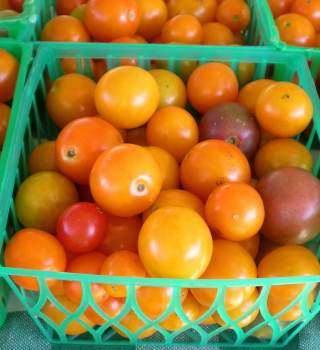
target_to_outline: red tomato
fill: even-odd
[[[78,203],[66,209],[60,217],[57,226],[57,237],[68,251],[76,253],[86,253],[94,250],[103,242],[107,228],[107,217],[105,213],[103,213],[101,209],[94,204],[83,202],[82,203]]]
[[[67,267],[67,272],[73,273],[84,274],[93,274],[98,275],[104,262],[106,258],[104,254],[97,252],[94,252],[86,254],[80,255],[76,257],[70,261]],[[63,283],[65,294],[72,302],[79,304],[81,303],[83,293],[82,290],[82,285],[80,281],[63,281]],[[91,283],[91,290],[92,296],[96,303],[101,303],[105,301],[109,296],[105,289],[100,285],[96,283]]]

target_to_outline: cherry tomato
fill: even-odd
[[[205,211],[207,223],[214,233],[221,238],[236,241],[242,241],[250,238],[257,234],[262,226],[264,221],[265,214],[263,202],[258,192],[250,185],[237,183],[229,183],[217,187],[210,195],[207,201]]]
[[[289,12],[294,0],[268,0],[269,5],[271,10],[274,17],[275,18],[279,17],[279,16]]]
[[[103,241],[98,249],[105,254],[109,255],[117,251],[124,250],[128,250],[136,253],[138,250],[138,236],[142,225],[142,221],[140,216],[132,216],[127,218],[123,218],[110,215],[108,215],[107,226],[105,237]]]
[[[201,44],[203,37],[203,30],[201,24],[194,16],[188,15],[177,15],[171,19],[163,26],[161,35],[162,39],[165,43],[170,43],[193,44]]]
[[[268,142],[262,146],[256,155],[254,163],[254,169],[257,176],[261,178],[269,172],[280,168],[289,167],[297,167],[311,172],[313,167],[313,159],[311,154],[305,146],[299,142],[291,139],[275,139]]]
[[[101,211],[101,209],[92,203],[80,202],[66,209],[61,215],[57,224],[57,237],[59,240],[68,251],[76,253],[87,253],[93,251],[101,244],[104,239],[107,228],[107,215]]]
[[[85,314],[87,318],[95,324],[98,325],[102,325],[107,322],[108,318],[113,318],[117,316],[122,310],[125,304],[125,299],[119,298],[108,297],[105,301],[99,304],[98,305],[98,306],[106,316],[106,318],[102,318],[99,314],[96,313],[92,307],[90,307],[86,310]]]
[[[236,100],[238,95],[238,82],[235,73],[227,65],[220,63],[206,63],[195,69],[189,78],[187,86],[188,97],[191,104],[197,111],[203,114],[209,110],[212,107],[219,103],[226,102],[232,102]]]
[[[191,193],[183,190],[177,189],[173,189],[169,190],[165,190],[160,193],[157,199],[154,203],[148,210],[144,212],[143,217],[144,222],[152,213],[160,208],[165,207],[184,207],[192,209],[196,211],[200,216],[204,217],[204,205],[202,201],[198,197]]]
[[[152,155],[155,160],[159,166],[162,177],[162,186],[161,190],[163,190],[179,188],[180,182],[179,171],[179,167],[178,163],[174,157],[168,152],[163,149],[156,147],[147,147],[148,150]]]
[[[11,108],[5,104],[4,104],[0,102],[0,150],[1,150],[5,140],[5,137],[8,125],[11,112]]]
[[[238,102],[248,109],[252,114],[255,114],[256,105],[258,98],[263,90],[267,87],[274,83],[274,81],[267,79],[263,79],[259,80],[253,81],[246,85],[240,90],[238,98]]]
[[[227,182],[238,182],[249,183],[251,178],[250,166],[247,159],[241,151],[235,146],[224,141],[218,140],[208,140],[200,143],[193,147],[183,161],[180,168],[181,182],[184,188],[198,196],[205,201],[212,191],[218,186]]]
[[[51,301],[47,301],[45,305],[41,311],[59,327],[70,315],[65,313],[56,307]],[[65,334],[70,335],[78,335],[88,332],[87,328],[82,325],[78,321],[74,320],[69,322],[64,330]],[[73,314],[78,310],[78,305],[73,303],[66,298],[67,297],[56,297],[57,302],[66,309],[69,313]],[[83,314],[79,316],[78,315],[78,319],[85,323],[89,329],[94,327],[94,323],[93,323]]]
[[[241,305],[236,308],[227,311],[228,317],[233,321],[237,321],[241,317],[247,312],[251,310],[248,316],[238,321],[237,324],[240,328],[244,328],[254,322],[257,317],[259,313],[259,305],[252,309],[253,305],[255,304],[258,299],[259,295],[257,290],[255,287],[254,291],[249,298],[244,301]],[[215,324],[219,324],[221,326],[225,326],[226,322],[222,318],[219,313],[215,313],[211,316]]]
[[[224,0],[217,8],[216,18],[217,22],[224,24],[230,28],[233,32],[239,32],[245,29],[249,25],[251,18],[251,14],[250,9],[245,1],[239,0]]]
[[[262,91],[258,99],[256,106],[256,116],[259,123],[265,130],[278,137],[291,137],[297,135],[306,129],[312,119],[313,111],[313,106],[310,98],[303,89],[295,84],[287,82],[279,82],[273,84]]]
[[[209,263],[212,253],[212,239],[210,231],[203,218],[193,210],[189,208],[177,207],[165,207],[157,210],[150,215],[146,220],[143,225],[139,235],[138,248],[140,258],[146,269],[151,276],[169,278],[190,278],[195,279],[202,275]]]
[[[88,3],[84,19],[85,26],[93,38],[97,41],[107,42],[123,36],[131,36],[135,34],[139,27],[141,15],[137,0],[119,0],[115,1],[95,0],[90,0]]]
[[[123,251],[118,251],[112,254],[106,258],[101,268],[100,274],[108,276],[115,276],[138,277],[146,277],[146,272],[140,260],[138,255],[130,251],[122,250]],[[108,294],[113,297],[122,298],[126,297],[127,293],[127,289],[126,286],[112,284],[114,285],[103,285]]]
[[[19,64],[15,57],[3,49],[0,48],[0,102],[9,102],[13,97],[17,80],[19,68]]]
[[[290,45],[306,47],[314,47],[316,40],[316,32],[314,27],[310,21],[307,18],[297,14],[292,13],[288,13],[281,16],[277,18],[276,23],[280,36],[281,40]]]
[[[315,28],[316,32],[320,30],[320,1],[318,0],[294,0],[291,8],[291,12],[299,14],[309,19]]]
[[[316,256],[313,252],[302,246],[294,245],[286,245],[276,249],[267,254],[260,262],[258,266],[258,277],[263,278],[267,278],[299,276],[311,276],[320,274],[320,265]],[[302,292],[306,285],[304,284],[292,284],[290,285],[276,285],[272,286],[269,293],[269,297],[287,301],[289,303],[291,302]]]
[[[217,240],[213,241],[214,247],[211,261],[206,271],[202,274],[201,279],[234,279],[257,278],[257,269],[254,260],[244,248],[239,243],[223,240]],[[224,305],[227,311],[240,307],[246,299],[250,297],[255,290],[255,287],[249,286],[245,287],[231,287],[227,288],[224,298]],[[196,289],[192,289],[191,292],[199,303],[210,308],[216,297],[217,293],[217,288],[198,288]]]
[[[203,25],[203,42],[201,42],[205,45],[231,45],[235,44],[235,38],[233,32],[225,25],[220,23],[214,22],[210,23],[208,23]]]
[[[138,44],[139,42],[138,40],[132,37],[122,37],[115,39],[111,42],[114,43],[123,43],[134,44]],[[133,58],[121,58],[120,61],[120,65],[123,66],[136,66],[137,64],[137,59]]]
[[[71,12],[79,6],[88,2],[88,0],[57,0],[56,2],[56,6],[57,14],[60,15],[67,15],[71,14]]]
[[[106,258],[104,254],[97,252],[93,252],[91,253],[83,254],[76,257],[69,262],[67,268],[66,272],[82,274],[92,274],[96,275],[100,274],[101,268]],[[75,303],[79,305],[81,303],[83,294],[82,291],[82,286],[81,282],[77,281],[63,281],[65,294],[68,299]],[[96,303],[101,303],[105,301],[109,296],[104,287],[96,283],[92,283],[90,284],[92,296]]]
[[[141,126],[147,122],[158,107],[159,103],[160,95],[159,89],[155,80],[150,73],[138,67],[128,66],[123,66],[111,70],[104,75],[100,80],[95,91],[95,101],[98,112],[108,121],[116,127],[129,129]],[[130,86],[130,89],[123,89],[124,85],[126,87]]]
[[[199,316],[199,305],[192,295],[189,293],[186,298],[182,305],[182,308],[185,315],[187,319],[191,321],[195,321]],[[172,332],[176,331],[180,329],[186,325],[186,322],[179,317],[176,312],[172,312],[165,320],[160,323],[161,327],[162,327]]]
[[[154,77],[157,83],[160,90],[160,99],[159,108],[170,106],[175,106],[184,108],[186,104],[187,100],[187,94],[185,85],[182,79],[174,73],[164,69],[153,69],[155,70],[150,70],[150,74]]]
[[[8,242],[4,254],[4,260],[5,266],[13,268],[30,269],[45,271],[62,272],[66,270],[66,254],[60,242],[52,235],[46,232],[34,229],[25,229],[16,233]],[[12,279],[20,286],[28,290],[39,291],[39,286],[36,278],[34,277],[12,276]],[[58,280],[46,279],[46,283],[50,287],[57,283]]]
[[[137,0],[137,3],[140,9],[141,13],[141,19],[139,27],[137,33],[146,39],[151,39],[160,34],[163,26],[166,22],[168,18],[168,11],[166,5],[163,0],[155,0],[151,1],[147,0]]]
[[[162,184],[162,178],[159,166],[151,154],[148,150],[140,146],[129,144],[123,144],[103,153],[97,160],[92,169],[90,177],[90,186],[93,197],[100,207],[107,212],[113,215],[124,217],[134,216],[141,213],[151,206],[160,192]]]
[[[90,37],[85,28],[82,22],[78,19],[74,17],[70,16],[56,16],[47,23],[44,28],[41,34],[41,40],[44,41],[70,42],[86,42],[90,41]]]
[[[97,117],[80,118],[71,122],[63,128],[58,137],[56,143],[56,159],[59,170],[74,182],[85,185],[89,184],[89,177],[93,164],[100,154],[123,142],[119,131],[109,123],[97,116]]]
[[[72,121],[79,118],[91,116],[95,116],[97,113],[94,101],[94,94],[96,87],[96,83],[84,75],[78,74],[66,74],[54,81],[47,96],[47,105],[48,113],[55,123],[57,125],[62,128],[67,124]]]
[[[49,141],[38,145],[32,152],[29,157],[29,173],[32,174],[43,171],[58,171],[56,160],[56,145],[55,141]]]
[[[217,6],[217,0],[204,0],[200,1],[196,0],[169,0],[167,6],[168,6],[169,16],[171,18],[177,15],[184,14],[192,15],[198,19],[201,23],[205,23],[213,21],[215,17]]]
[[[56,225],[59,217],[64,210],[78,201],[78,194],[74,184],[62,175],[55,172],[39,172],[28,177],[21,185],[15,199],[16,214],[19,221],[26,227],[30,227],[46,231],[54,234],[56,230]]]
[[[199,130],[196,121],[190,113],[179,107],[171,106],[169,107],[165,107],[160,109],[152,116],[147,125],[146,134],[148,144],[154,146],[164,149],[174,156],[177,161],[181,162],[185,156],[191,149],[195,145],[198,143],[199,137]]]

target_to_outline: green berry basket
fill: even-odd
[[[172,345],[185,349],[189,346],[197,346],[268,347],[281,347],[289,343],[320,311],[320,294],[316,293],[312,308],[308,308],[308,297],[311,291],[320,280],[320,276],[241,280],[187,280],[142,278],[109,277],[97,275],[45,272],[22,269],[8,268],[1,265],[0,273],[41,331],[51,343],[115,346],[122,348],[139,345],[153,346]],[[2,252],[9,238],[21,228],[16,215],[14,203],[15,194],[20,184],[28,175],[28,157],[33,148],[45,139],[54,139],[58,131],[49,118],[45,106],[48,82],[62,75],[61,58],[72,58],[77,60],[78,72],[92,76],[90,59],[106,59],[109,68],[116,67],[122,58],[136,58],[139,66],[148,70],[155,61],[167,61],[168,69],[179,73],[182,61],[189,60],[202,64],[212,61],[227,62],[238,75],[239,63],[250,62],[255,64],[253,80],[267,77],[290,82],[297,75],[300,83],[312,99],[315,111],[313,124],[307,136],[301,134],[301,139],[309,149],[314,148],[320,137],[319,112],[319,101],[305,58],[293,54],[280,52],[270,48],[246,48],[230,47],[223,49],[210,47],[169,45],[163,46],[156,45],[86,44],[64,45],[66,44],[41,44],[33,63],[27,84],[22,97],[10,124],[6,146],[3,152],[3,160],[7,167],[1,167],[3,180],[0,194],[1,210],[1,246]],[[159,318],[150,320],[142,311],[137,303],[136,294],[137,286],[171,287],[173,291],[169,306]],[[127,286],[127,296],[120,314],[113,318],[107,316],[95,303],[90,288],[91,283],[122,285]],[[195,320],[190,320],[181,307],[180,297],[182,288],[217,288],[217,297],[209,309]],[[231,319],[224,307],[224,297],[227,289],[255,285],[260,292],[259,297],[251,308],[238,319]],[[72,312],[63,307],[49,289],[46,282],[48,278],[64,281],[68,280],[79,281],[82,286],[83,297],[80,305]],[[277,314],[272,316],[268,311],[267,302],[269,291],[273,285],[293,285],[303,284],[303,290],[297,298]],[[32,292],[25,290],[14,283],[12,276],[25,276],[37,278],[40,292]],[[80,316],[86,311],[89,305],[106,321],[102,326],[90,327]],[[183,321],[184,327],[172,333],[161,326],[161,322],[173,312]],[[43,308],[48,301],[64,314],[64,320],[58,325],[44,314]],[[279,322],[279,318],[295,305],[301,308],[300,318],[290,322]],[[253,324],[242,330],[237,323],[243,319],[259,308],[259,315]],[[224,322],[223,326],[216,324],[203,326],[202,323],[217,310]],[[78,322],[86,331],[80,335],[66,335],[66,329],[73,322]],[[128,329],[122,321],[131,310],[135,315],[135,330]],[[309,244],[320,257],[319,240],[317,239]],[[320,177],[320,160],[315,162],[314,174]],[[156,332],[151,336],[144,339],[145,332],[151,329]],[[120,330],[126,337],[121,337],[113,328]]]
[[[52,0],[25,0],[23,12],[16,16],[10,17],[4,17],[0,18],[0,37],[15,39],[19,41],[35,41],[39,36],[43,25],[54,14],[55,8]]]
[[[20,66],[15,92],[14,97],[11,103],[11,109],[10,122],[19,118],[17,111],[21,102],[21,97],[23,90],[32,56],[33,49],[27,44],[20,44],[14,41],[7,40],[9,41],[0,41],[0,49],[3,49],[12,54],[20,62]],[[6,137],[0,157],[0,190],[6,187],[5,180],[4,172],[8,165],[7,164],[8,157],[4,156],[5,151],[8,145],[9,141],[12,137],[10,137],[10,123],[7,132],[8,137]],[[0,327],[5,320],[6,316],[6,306],[8,291],[6,286],[1,279],[0,282]],[[5,224],[6,220],[4,213],[0,207],[0,217],[1,225]]]
[[[277,28],[270,8],[268,4],[268,0],[261,0],[260,5],[260,10],[264,15],[264,19],[263,24],[261,28],[261,33],[263,41],[266,45],[270,45],[282,51],[304,55],[308,61],[308,64],[310,68],[313,78],[317,79],[320,68],[320,49],[316,48],[307,48],[289,45],[282,41]]]

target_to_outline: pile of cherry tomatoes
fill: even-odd
[[[320,47],[320,0],[268,0],[272,13],[276,21],[276,25],[279,31],[280,37],[285,43],[296,46],[309,47]]]
[[[6,132],[8,125],[11,112],[11,109],[10,105],[13,98],[19,70],[19,63],[15,57],[10,53],[5,50],[0,48],[0,152],[2,148],[5,138]]]
[[[152,0],[120,0],[116,1],[94,0],[57,0],[57,16],[51,19],[45,26],[42,32],[41,40],[50,41],[86,42],[91,41],[121,43],[167,43],[221,45],[238,45],[244,43],[244,31],[250,23],[251,17],[250,9],[245,0],[226,0],[222,1],[212,0],[199,1],[195,0]]]
[[[312,121],[313,105],[305,91],[296,84],[265,79],[253,81],[240,88],[234,71],[225,63],[209,62],[195,67],[186,83],[176,74],[165,69],[146,70],[136,66],[123,65],[109,70],[96,81],[77,73],[65,74],[48,84],[47,111],[51,119],[61,130],[56,140],[41,143],[31,153],[28,161],[30,176],[24,180],[16,194],[15,205],[17,218],[25,228],[14,234],[6,246],[4,260],[7,267],[110,276],[197,279],[236,279],[319,275],[320,267],[316,255],[302,245],[316,236],[320,230],[320,181],[311,174],[313,166],[313,156],[303,144],[290,138],[303,132]],[[123,285],[91,283],[92,298],[105,315],[105,320],[89,306],[80,319],[90,327],[103,324],[121,312],[127,298],[127,287]],[[224,306],[230,318],[235,321],[250,309],[249,315],[236,323],[242,328],[250,325],[258,316],[260,307],[254,307],[260,292],[257,287],[226,288]],[[282,315],[276,315],[291,303],[305,288],[305,284],[272,286],[267,301],[268,311],[279,321],[294,321],[303,315],[299,302]],[[154,320],[166,310],[173,296],[173,288],[168,287],[136,287],[137,304],[146,316]],[[196,321],[213,303],[217,295],[217,288],[181,290],[181,304],[189,320]],[[78,281],[62,281],[47,279],[46,283],[57,301],[72,313],[77,309],[82,299],[82,284]],[[140,330],[145,323],[131,310],[119,322],[131,333]],[[59,325],[67,318],[49,299],[41,311]],[[173,311],[159,326],[172,332],[181,329],[186,323]],[[33,291],[40,291],[36,277],[12,276],[20,287]],[[77,335],[88,331],[78,321],[71,321],[65,330],[66,334]],[[225,325],[225,320],[217,311],[202,323]],[[138,336],[143,339],[153,334],[156,330],[151,327]],[[313,306],[315,285],[310,288],[308,307]],[[122,331],[115,327],[115,331],[124,336]]]

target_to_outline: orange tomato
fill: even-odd
[[[122,310],[125,304],[125,300],[126,299],[109,297],[108,299],[107,299],[103,302],[97,305],[105,316],[105,318],[101,317],[92,307],[89,307],[85,312],[85,316],[92,322],[96,325],[102,325],[106,323],[108,319],[113,318],[115,318]]]
[[[294,0],[268,0],[269,5],[271,10],[274,17],[275,18],[279,17],[279,16],[284,14],[290,12],[290,9]]]
[[[156,287],[142,286],[136,290],[136,299],[139,306],[144,315],[151,319],[159,318],[167,309],[170,303],[173,296],[173,288],[167,287]],[[181,292],[181,296],[180,300],[182,303],[186,299],[188,292],[185,288]]]
[[[123,317],[119,323],[126,329],[129,334],[135,334],[139,332],[138,339],[143,339],[149,337],[154,334],[156,330],[152,328],[148,328],[142,332],[140,332],[141,329],[147,325],[132,311],[131,311]],[[115,326],[112,326],[115,332],[116,332],[123,337],[128,338],[127,334],[122,331]]]
[[[201,42],[205,45],[231,45],[235,44],[235,38],[233,33],[226,25],[216,22],[211,22],[213,23],[208,23],[203,25],[203,42]]]
[[[259,295],[257,290],[255,287],[254,291],[249,298],[245,300],[241,305],[233,309],[227,311],[228,317],[233,321],[237,321],[237,325],[241,328],[244,328],[254,322],[257,317],[259,313],[259,305],[252,309],[252,308],[258,299]],[[226,322],[222,318],[219,313],[215,313],[211,316],[215,324],[219,324],[221,326],[225,326]],[[242,317],[247,311],[251,310],[248,316],[239,320],[238,319]],[[232,328],[231,324],[228,328]],[[229,324],[229,322],[226,323]]]
[[[50,141],[43,143],[36,146],[30,155],[29,160],[29,173],[32,174],[43,171],[58,171],[56,160],[56,145],[55,141]]]
[[[48,21],[45,26],[41,34],[41,40],[44,41],[73,42],[86,42],[90,41],[90,37],[81,21],[75,17],[62,15],[64,16],[57,16]]]
[[[279,82],[273,84],[262,91],[258,99],[256,106],[256,116],[259,123],[265,130],[278,137],[291,137],[299,134],[307,127],[312,119],[313,111],[313,106],[310,98],[303,89],[295,84],[287,82]]]
[[[271,296],[269,296],[267,304],[268,308],[269,311],[272,316],[274,316],[281,312],[284,308],[288,307],[289,305],[292,301],[283,300],[283,299],[277,297],[275,298]],[[298,319],[303,315],[303,311],[301,306],[301,302],[299,302],[293,306],[286,312],[277,318],[277,319],[281,321],[290,322],[294,321]],[[310,310],[313,305],[315,297],[315,292],[313,291],[307,296],[307,300],[302,299],[301,301],[304,302],[308,301],[307,302],[307,309]]]
[[[212,191],[218,186],[227,182],[238,182],[249,183],[251,176],[250,166],[245,156],[236,146],[220,140],[208,140],[197,144],[189,153],[182,162],[180,170],[181,182],[184,188],[200,197],[201,199],[206,200]]]
[[[100,207],[111,214],[118,216],[125,217],[133,216],[143,212],[153,204],[161,190],[162,182],[161,172],[158,165],[151,154],[148,150],[140,146],[129,144],[123,144],[103,153],[96,161],[92,169],[90,177],[90,186],[93,197]]]
[[[0,0],[0,9],[1,11],[4,10],[10,9],[10,4],[9,6],[8,0]]]
[[[259,251],[260,245],[260,236],[261,235],[257,234],[252,237],[246,240],[245,240],[238,242],[254,259],[257,257]]]
[[[162,40],[166,43],[196,44],[201,44],[203,37],[203,30],[201,24],[198,19],[193,16],[189,15],[177,15],[171,19],[163,25],[161,36],[162,34]]]
[[[291,8],[291,12],[299,14],[309,19],[313,25],[316,31],[320,31],[320,1],[318,0],[294,0]]]
[[[0,102],[0,150],[1,150],[5,140],[5,137],[8,125],[11,112],[11,108],[5,104],[4,104]]]
[[[166,22],[168,18],[168,11],[165,2],[162,0],[155,0],[151,1],[147,0],[137,0],[137,3],[140,9],[141,13],[141,19],[139,27],[136,33],[147,39],[151,39],[155,37],[160,34],[163,26]]]
[[[201,279],[232,279],[257,278],[257,269],[254,260],[246,250],[239,243],[223,240],[215,240],[212,258],[206,271],[202,274]],[[224,298],[224,305],[227,310],[231,310],[239,307],[243,304],[245,300],[249,298],[255,290],[255,287],[249,286],[245,287],[227,287]],[[210,308],[216,297],[217,293],[217,288],[198,288],[190,290],[199,303]]]
[[[117,251],[124,250],[128,250],[134,252],[138,252],[138,236],[142,225],[142,221],[140,216],[132,216],[127,218],[123,218],[110,215],[108,215],[107,228],[105,238],[101,245],[100,244],[99,250],[108,256],[109,255]]]
[[[50,285],[48,286],[52,295],[60,297],[61,296],[65,296],[64,287],[63,281],[61,280],[57,280],[56,283],[54,283],[51,287]]]
[[[104,254],[97,252],[93,252],[84,254],[77,256],[70,261],[69,261],[66,272],[82,274],[92,274],[96,275],[100,274],[101,268],[106,258]],[[77,281],[63,281],[64,289],[65,294],[68,299],[74,303],[79,304],[81,303],[83,294],[82,290],[82,286],[81,282]],[[90,283],[91,292],[92,296],[96,303],[101,303],[106,300],[109,296],[104,287],[96,283]]]
[[[115,39],[110,43],[119,43],[134,44],[138,44],[139,42],[138,40],[132,37],[121,37],[116,39]],[[120,61],[120,65],[125,66],[136,66],[137,64],[137,59],[133,58],[121,58]]]
[[[139,235],[138,246],[139,256],[149,275],[157,277],[174,278],[190,278],[195,279],[202,275],[209,263],[212,253],[212,240],[210,231],[203,218],[192,209],[180,207],[163,207],[153,212],[146,220],[143,225]]]
[[[303,246],[293,245],[287,245],[278,248],[272,251],[262,258],[258,266],[258,277],[265,278],[300,276],[311,276],[320,274],[320,265],[316,256],[313,252]],[[302,292],[306,285],[307,284],[293,284],[289,285],[280,285],[272,286],[269,293],[269,298],[281,299],[290,303]]]
[[[280,36],[281,40],[290,45],[306,47],[314,47],[316,40],[316,32],[314,27],[310,21],[307,18],[297,14],[289,13],[281,16],[277,18],[276,23]]]
[[[66,208],[78,202],[78,194],[74,184],[65,177],[59,173],[46,171],[34,174],[25,179],[18,191],[15,199],[16,215],[21,224],[25,226],[46,231],[54,234],[56,230],[56,225],[59,217]]]
[[[185,315],[187,319],[191,321],[195,321],[199,316],[199,305],[192,295],[189,293],[186,298],[182,305],[182,308]],[[172,312],[165,320],[160,323],[161,327],[162,327],[172,332],[176,331],[180,329],[186,325],[186,322],[180,318],[176,312]]]
[[[113,253],[107,257],[102,265],[100,272],[101,275],[112,276],[140,277],[146,277],[146,272],[140,260],[138,255],[130,251],[122,250]],[[113,285],[102,285],[110,296],[119,298],[123,298],[127,296],[127,290],[126,286],[112,284]]]
[[[165,190],[179,188],[180,181],[179,172],[179,166],[175,158],[169,153],[163,149],[156,147],[148,147],[147,149],[150,151],[153,157],[159,166],[162,177],[162,186],[161,190]]]
[[[250,9],[246,2],[242,0],[224,0],[217,8],[216,18],[217,22],[224,24],[230,28],[234,32],[240,32],[246,28],[249,24],[251,19],[251,14]]]
[[[90,329],[94,327],[94,323],[93,323],[83,314],[76,318],[80,320],[87,326],[85,326],[76,320],[70,321],[67,325],[64,330],[65,334],[70,335],[79,335],[85,333]],[[59,327],[69,316],[69,315],[57,308],[51,301],[47,301],[41,311]],[[73,314],[78,310],[78,305],[71,302],[66,297],[60,296],[62,297],[56,297],[57,302],[66,309],[69,313]]]
[[[19,63],[15,57],[11,54],[3,49],[0,48],[0,102],[9,102],[13,97],[17,80],[19,68]]]
[[[258,98],[263,90],[267,87],[274,83],[274,81],[267,79],[263,79],[259,80],[253,81],[244,86],[239,92],[238,98],[238,102],[248,109],[252,114],[255,114],[256,105]]]
[[[95,101],[98,112],[108,121],[116,127],[129,129],[141,126],[149,120],[158,107],[160,98],[160,94],[158,86],[155,80],[150,73],[138,67],[128,66],[123,66],[111,70],[104,75],[98,83],[95,92]],[[130,86],[130,89],[126,88]]]
[[[256,155],[254,162],[254,167],[255,173],[259,179],[261,178],[270,171],[285,167],[296,167],[304,169],[311,172],[313,167],[313,159],[311,154],[305,146],[299,142],[291,139],[275,139],[268,142],[262,146]]]
[[[147,146],[146,133],[146,127],[144,126],[136,128],[127,130],[126,133],[126,143],[137,144],[135,145],[143,146]]]
[[[184,108],[186,104],[187,100],[187,94],[185,85],[182,79],[174,73],[164,69],[153,69],[155,70],[150,70],[150,74],[154,77],[158,85],[160,92],[160,99],[159,108],[170,106],[175,106]]]
[[[175,15],[186,14],[191,15],[197,18],[201,23],[205,23],[213,21],[215,17],[217,6],[217,0],[204,0],[200,1],[196,0],[169,0],[167,5],[170,18],[177,16]]]
[[[264,221],[265,214],[263,202],[258,192],[251,185],[236,183],[229,183],[217,187],[210,195],[207,201],[205,209],[206,220],[210,228],[221,238],[236,241],[242,241],[250,238],[257,234],[261,228]]]
[[[148,122],[146,131],[147,141],[149,145],[159,147],[164,149],[174,156],[177,161],[180,163],[193,146],[197,144],[199,139],[199,131],[197,123],[191,114],[182,108],[173,106],[170,106],[159,109]]]
[[[89,177],[93,164],[100,154],[123,142],[120,132],[109,123],[97,116],[98,117],[82,118],[73,121],[63,128],[58,137],[56,143],[56,159],[59,170],[74,182],[85,185],[89,184]]]
[[[52,235],[46,232],[34,229],[25,229],[16,233],[9,241],[6,246],[4,254],[4,263],[6,267],[25,269],[31,269],[45,271],[64,272],[66,267],[66,255],[63,247],[57,239]],[[39,286],[36,277],[13,276],[12,278],[19,286],[31,291],[39,291]],[[46,279],[46,283],[50,287],[57,283],[57,280],[50,279]]]
[[[203,114],[207,112],[212,107],[223,102],[232,102],[236,100],[238,95],[238,82],[235,74],[231,68],[224,64],[220,63],[213,63],[204,64],[195,69],[189,78],[187,86],[188,97],[191,104],[197,111]]]
[[[148,210],[144,212],[143,217],[144,222],[152,213],[160,208],[167,207],[180,207],[189,208],[194,210],[202,217],[204,217],[204,205],[202,201],[198,197],[191,193],[183,190],[177,189],[173,189],[169,190],[165,190],[161,192],[157,199],[154,203]]]
[[[84,23],[88,31],[95,40],[96,41],[108,42],[120,37],[127,36],[131,36],[135,34],[139,27],[141,16],[140,10],[136,0],[119,0],[115,1],[95,0],[90,0],[88,3],[84,19]]]
[[[76,119],[89,116],[93,116],[97,114],[94,101],[94,94],[96,87],[96,83],[84,75],[78,74],[68,74],[62,76],[53,82],[47,97],[47,107],[49,115],[58,126],[62,128],[70,122]]]
[[[57,0],[56,2],[56,6],[57,14],[60,15],[68,15],[76,8],[82,4],[84,4],[89,0]]]

